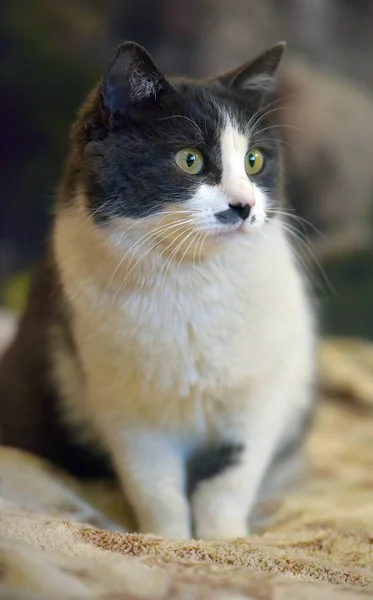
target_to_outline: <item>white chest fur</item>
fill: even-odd
[[[73,253],[66,254],[66,235],[71,229],[67,219],[61,216],[57,222],[55,242],[65,288],[73,306],[75,335],[86,377],[86,389],[80,400],[80,409],[75,411],[78,419],[117,422],[147,422],[173,430],[200,430],[201,436],[227,413],[248,410],[255,399],[251,391],[270,378],[285,365],[291,362],[305,381],[312,377],[313,340],[310,315],[301,280],[281,230],[274,222],[266,232],[266,237],[257,235],[256,240],[238,241],[218,257],[211,258],[199,265],[182,265],[176,274],[177,265],[172,265],[165,276],[154,277],[134,285],[133,280],[113,289],[106,288],[104,282],[94,279],[100,260],[91,250],[89,262],[78,254],[87,250],[78,243]]]

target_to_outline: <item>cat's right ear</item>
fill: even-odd
[[[232,71],[219,76],[215,78],[221,85],[243,90],[255,92],[261,96],[265,96],[269,92],[273,91],[275,84],[275,75],[280,62],[286,47],[286,42],[280,42],[275,45],[249,62]]]
[[[163,94],[172,89],[170,85],[154,63],[151,57],[143,47],[133,42],[128,42],[120,45],[102,81],[100,93],[100,99],[103,116],[108,123],[112,123],[116,118],[128,116],[132,109],[155,107]]]

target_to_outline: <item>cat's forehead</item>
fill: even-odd
[[[205,85],[201,83],[191,83],[178,83],[175,87],[180,98],[180,113],[194,121],[204,131],[212,133],[225,127],[227,119],[236,123],[237,127],[246,132],[248,124],[260,107],[254,100],[250,101],[250,94],[236,94],[217,85]],[[188,126],[185,122],[183,126]]]
[[[187,112],[194,113],[197,117],[200,115],[202,119],[209,115],[212,119],[219,119],[223,111],[227,111],[228,108],[238,108],[235,102],[224,97],[211,87],[193,84],[182,84],[176,88],[180,97],[180,103]]]

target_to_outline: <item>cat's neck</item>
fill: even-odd
[[[275,221],[267,226],[265,234],[258,232],[220,243],[216,251],[205,256],[196,254],[186,257],[179,255],[174,258],[151,246],[143,249],[142,253],[132,255],[129,251],[131,244],[129,240],[127,248],[109,244],[107,238],[101,234],[91,219],[83,218],[78,209],[68,209],[60,212],[56,217],[53,237],[55,253],[62,279],[77,296],[91,289],[107,297],[113,296],[117,298],[132,292],[143,293],[166,287],[175,294],[184,294],[218,283],[221,288],[233,278],[245,277],[260,285],[260,281],[270,279],[271,275],[283,262],[288,260],[288,249],[283,237],[280,225]]]

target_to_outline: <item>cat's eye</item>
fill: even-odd
[[[245,165],[246,175],[250,176],[258,174],[263,168],[264,164],[264,159],[263,155],[261,151],[257,149],[253,149],[248,152],[245,157]]]
[[[204,160],[201,152],[195,149],[190,148],[186,148],[176,153],[175,158],[176,163],[182,170],[191,175],[198,175],[203,170],[204,164]]]

